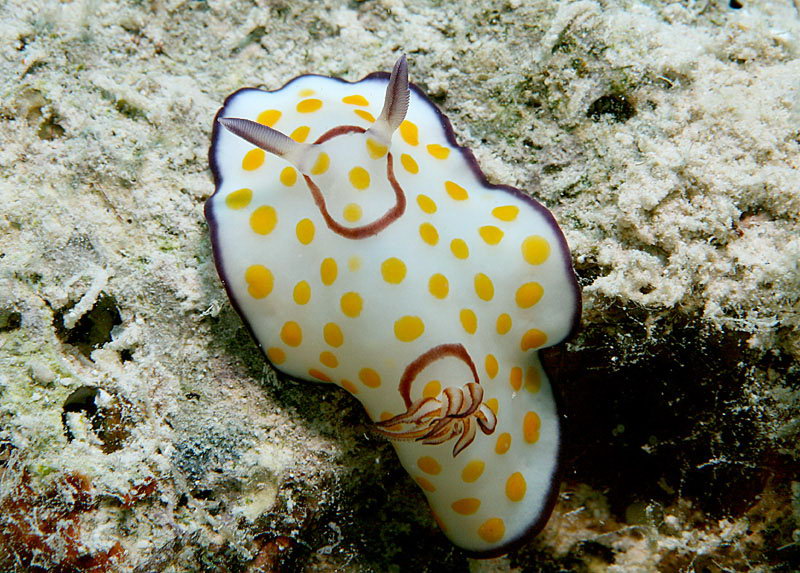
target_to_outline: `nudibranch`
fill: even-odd
[[[373,73],[354,83],[313,74],[297,77],[278,90],[242,89],[229,96],[215,118],[210,160],[217,190],[205,205],[217,268],[232,303],[273,366],[295,379],[336,384],[360,399],[377,432],[390,439],[404,467],[426,495],[437,523],[452,542],[476,557],[506,553],[543,527],[558,494],[559,420],[554,396],[536,351],[564,340],[576,326],[580,310],[580,297],[566,241],[550,211],[517,189],[489,184],[470,151],[456,144],[450,121],[408,78],[406,58],[400,57],[391,74]]]

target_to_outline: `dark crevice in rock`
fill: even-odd
[[[54,313],[54,324],[57,335],[61,341],[75,347],[86,357],[90,357],[92,351],[111,341],[111,332],[114,327],[122,323],[121,315],[114,297],[101,292],[93,307],[80,318],[73,327],[68,329],[64,325],[63,318],[70,308],[64,308]]]
[[[130,427],[132,423],[128,405],[113,397],[109,400],[103,400],[101,405],[97,403],[101,390],[94,386],[81,386],[71,393],[65,401],[62,410],[62,426],[68,441],[72,441],[76,438],[73,433],[69,418],[70,413],[84,414],[101,443],[101,448],[104,453],[110,453],[120,450],[130,435]]]
[[[669,505],[680,499],[691,499],[696,507],[715,519],[740,516],[756,503],[767,482],[782,471],[764,435],[758,411],[750,405],[747,382],[752,377],[752,368],[773,369],[777,366],[748,347],[746,333],[708,333],[691,321],[667,325],[649,319],[646,308],[617,308],[613,306],[604,314],[612,323],[587,325],[574,344],[575,352],[555,349],[544,352],[544,359],[562,399],[562,409],[567,415],[563,440],[565,451],[565,477],[606,493],[613,513],[625,522],[627,508],[641,502]]]
[[[636,108],[628,97],[622,94],[606,94],[595,100],[589,107],[587,111],[587,116],[594,121],[600,121],[603,117],[607,117],[615,122],[623,123],[628,120],[636,114]]]
[[[16,330],[21,326],[21,312],[9,311],[4,309],[0,309],[0,332]]]

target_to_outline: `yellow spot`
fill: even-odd
[[[499,404],[497,399],[496,398],[492,398],[486,401],[486,405],[493,411],[495,415],[497,415],[499,410]]]
[[[521,249],[523,257],[530,265],[539,265],[546,261],[550,253],[550,247],[548,241],[542,237],[534,235],[526,238],[521,245]]]
[[[473,460],[468,462],[462,471],[461,475],[462,481],[469,483],[475,482],[482,474],[485,468],[485,463],[480,460]]]
[[[478,529],[478,535],[485,541],[489,543],[495,543],[501,540],[505,534],[505,528],[503,520],[499,518],[490,518],[483,523]]]
[[[401,154],[400,161],[405,170],[412,174],[415,174],[419,172],[419,167],[417,163],[413,158],[413,157],[407,154]]]
[[[425,327],[423,322],[418,316],[405,316],[394,322],[394,332],[397,339],[403,342],[410,342],[417,339],[423,334]]]
[[[348,317],[355,318],[361,314],[363,307],[363,299],[358,293],[352,292],[347,292],[341,298],[340,303],[342,312]]]
[[[260,206],[251,214],[250,221],[250,225],[253,231],[262,235],[267,235],[273,231],[277,223],[277,214],[274,208],[270,206]]]
[[[482,273],[475,274],[474,283],[474,289],[479,298],[485,301],[491,301],[494,295],[494,287],[490,278],[486,275]]]
[[[419,228],[419,232],[421,237],[423,241],[432,246],[434,246],[438,243],[439,237],[438,231],[432,224],[428,223],[422,223]]]
[[[228,207],[235,210],[241,209],[247,207],[251,201],[252,197],[252,190],[248,188],[243,188],[232,192],[227,195],[225,201]]]
[[[498,316],[496,324],[496,329],[498,334],[503,335],[507,334],[510,330],[512,326],[512,319],[507,313],[503,313]]]
[[[301,113],[310,113],[319,110],[323,104],[321,100],[314,98],[309,98],[311,99],[306,99],[299,102],[296,107],[297,111]]]
[[[273,364],[278,365],[282,364],[286,360],[286,356],[285,352],[281,349],[276,347],[272,347],[267,350],[267,357]]]
[[[362,167],[355,167],[349,171],[349,180],[352,186],[359,190],[363,190],[368,188],[370,184],[370,176],[368,171]]]
[[[368,137],[366,141],[366,145],[369,156],[373,159],[377,159],[382,157],[387,154],[388,148],[386,145],[381,144],[373,139]]]
[[[310,126],[300,126],[294,130],[289,136],[298,143],[302,143],[306,141],[310,133]]]
[[[396,284],[400,284],[405,278],[407,270],[404,262],[397,258],[393,257],[385,260],[381,265],[381,273],[383,278],[387,283]]]
[[[352,111],[356,114],[360,117],[367,121],[371,123],[375,123],[375,117],[369,112],[365,110],[357,109],[356,109]]]
[[[269,109],[261,112],[257,117],[257,122],[261,124],[269,127],[273,127],[282,116],[282,112],[278,110],[273,109]]]
[[[498,372],[499,367],[498,362],[495,356],[491,354],[487,354],[485,361],[485,367],[486,371],[490,378],[495,378]]]
[[[539,392],[541,385],[541,379],[540,375],[538,371],[534,366],[530,366],[526,371],[525,382],[525,387],[526,391],[533,393]]]
[[[497,207],[492,210],[492,215],[498,219],[504,221],[509,222],[514,221],[517,217],[519,212],[519,208],[517,206],[509,205],[507,206],[501,206]]]
[[[361,219],[363,212],[361,206],[355,203],[349,203],[344,207],[343,214],[344,219],[349,222],[353,223],[358,221]]]
[[[526,442],[530,443],[534,443],[538,441],[540,432],[541,422],[540,417],[534,412],[530,411],[526,413],[523,422],[523,435]]]
[[[298,323],[293,321],[288,321],[283,326],[281,330],[280,336],[283,342],[289,346],[296,347],[302,343],[302,330]]]
[[[529,329],[523,336],[521,340],[520,347],[522,351],[525,351],[537,348],[543,346],[547,340],[546,334],[540,330],[536,329]]]
[[[380,419],[381,421],[385,421],[393,417],[394,417],[393,414],[387,411],[383,411],[380,415]]]
[[[315,91],[314,90],[309,88],[306,88],[299,91],[298,94],[301,97],[307,97],[313,95],[314,95]]]
[[[417,195],[417,203],[421,210],[426,213],[431,214],[435,213],[437,210],[437,206],[435,202],[429,197],[423,194]]]
[[[299,281],[295,286],[293,290],[293,298],[295,302],[299,305],[304,305],[308,303],[311,297],[311,289],[309,284],[305,281]]]
[[[441,390],[441,382],[437,380],[430,380],[425,386],[423,390],[423,398],[434,398],[440,394]]]
[[[419,141],[418,133],[418,129],[417,125],[407,119],[400,124],[399,128],[400,134],[403,140],[410,145],[414,146],[418,145]]]
[[[331,368],[335,368],[338,366],[339,362],[336,356],[332,352],[328,351],[324,351],[320,353],[319,360],[324,366]]]
[[[509,381],[514,391],[519,391],[522,386],[522,369],[519,367],[513,367],[510,373]]]
[[[348,269],[352,272],[358,271],[362,265],[362,259],[357,256],[353,256],[348,259]]]
[[[418,467],[424,472],[431,475],[438,475],[441,471],[441,465],[433,458],[429,456],[423,456],[418,459],[417,462]]]
[[[446,147],[442,146],[438,144],[429,144],[426,148],[429,154],[435,158],[442,160],[446,159],[450,153],[450,149]]]
[[[430,277],[428,285],[429,291],[435,298],[443,299],[447,297],[449,292],[449,281],[444,275],[437,273]]]
[[[519,502],[524,498],[527,486],[523,475],[519,472],[514,472],[507,480],[505,488],[505,492],[508,499],[514,502]]]
[[[421,476],[419,476],[414,478],[415,480],[422,489],[431,493],[436,491],[435,486],[427,479]]]
[[[339,348],[343,344],[344,340],[343,334],[339,326],[335,323],[327,323],[323,328],[323,333],[326,343],[333,347]]]
[[[451,251],[455,257],[460,259],[464,259],[468,258],[469,254],[469,250],[468,246],[464,240],[460,239],[453,239],[450,244]]]
[[[327,153],[323,152],[320,152],[310,172],[314,175],[318,175],[322,174],[326,172],[330,164],[330,159]]]
[[[457,184],[449,180],[445,182],[445,189],[448,194],[452,199],[461,201],[469,198],[468,192],[464,188]]]
[[[342,98],[342,102],[346,104],[352,105],[363,106],[369,106],[369,102],[364,96],[360,95],[349,95],[351,96],[346,96]]]
[[[299,221],[296,226],[296,235],[298,240],[301,244],[308,245],[313,241],[315,234],[315,227],[313,223],[310,219],[306,218]]]
[[[326,374],[316,369],[312,368],[308,372],[310,376],[314,378],[323,382],[332,382],[331,378]]]
[[[504,236],[504,232],[496,226],[483,226],[479,228],[479,233],[482,238],[487,244],[492,245],[496,245],[502,240]]]
[[[259,168],[264,163],[266,155],[265,151],[259,148],[250,150],[246,153],[242,161],[242,167],[244,170],[251,171]]]
[[[471,515],[478,511],[481,504],[481,500],[474,498],[464,498],[456,501],[451,504],[452,509],[457,513],[463,515]]]
[[[331,258],[327,258],[322,261],[320,268],[320,275],[322,283],[327,286],[332,285],[336,280],[338,273],[338,267],[335,260]]]
[[[511,441],[511,437],[509,433],[503,433],[498,436],[495,448],[495,452],[500,455],[504,454],[510,449]]]
[[[475,314],[472,310],[468,309],[464,309],[460,311],[460,321],[465,331],[471,334],[475,334],[477,327],[477,318]]]
[[[381,383],[381,378],[379,374],[374,369],[370,368],[362,368],[359,372],[359,378],[363,384],[371,388],[376,388],[380,387]]]
[[[528,308],[536,304],[541,298],[543,294],[543,288],[538,282],[529,282],[520,286],[516,292],[515,299],[518,306],[522,308]]]
[[[358,393],[358,389],[354,383],[346,379],[342,379],[341,382],[341,386],[346,390],[352,394],[356,394]]]
[[[280,180],[285,186],[290,187],[294,185],[297,180],[297,171],[292,166],[287,166],[281,171],[280,176]]]

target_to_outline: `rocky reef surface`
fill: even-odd
[[[791,1],[669,2],[514,0],[459,3],[420,0],[127,2],[12,0],[0,6],[0,364],[0,569],[15,571],[708,571],[794,571],[800,569],[800,31],[800,4]],[[578,337],[545,355],[565,412],[565,476],[558,504],[546,529],[519,552],[489,561],[469,560],[445,540],[386,442],[374,435],[357,402],[337,389],[283,379],[266,365],[232,309],[216,276],[202,209],[213,188],[206,158],[212,118],[227,94],[243,86],[278,87],[301,72],[355,79],[390,66],[401,51],[408,54],[413,80],[448,113],[460,142],[472,148],[491,180],[524,188],[555,212],[571,245],[586,304]]]

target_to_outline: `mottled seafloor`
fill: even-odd
[[[0,565],[2,571],[797,571],[800,564],[800,14],[798,1],[522,1],[283,1],[59,2],[9,0],[0,4]],[[215,271],[202,207],[213,190],[207,159],[211,121],[226,95],[245,85],[275,89],[299,73],[329,74],[352,80],[389,67],[401,52],[408,54],[412,77],[451,117],[459,141],[473,148],[489,179],[522,187],[554,211],[570,243],[585,302],[581,331],[574,340],[546,354],[565,413],[565,475],[557,508],[543,533],[517,552],[488,562],[468,559],[439,533],[418,490],[402,470],[389,445],[371,433],[359,404],[340,390],[284,380],[267,367],[227,300]]]

